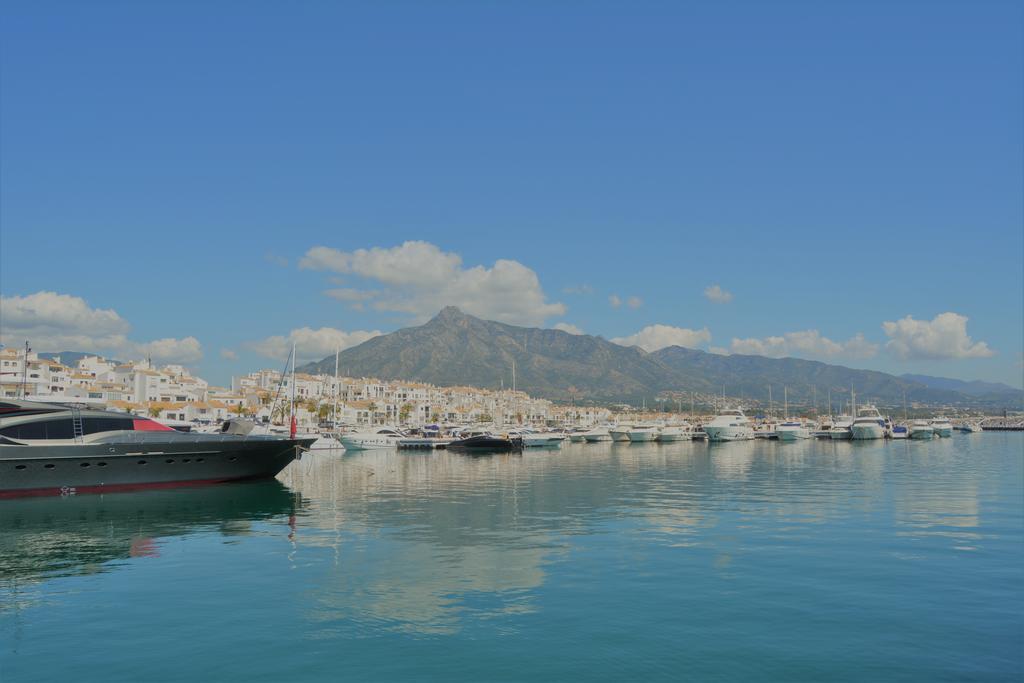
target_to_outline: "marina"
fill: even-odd
[[[680,669],[701,680],[748,679],[857,681],[876,680],[1015,679],[1022,667],[1018,635],[1024,626],[1022,434],[1002,432],[918,441],[751,440],[738,442],[565,443],[558,452],[527,449],[518,453],[377,450],[309,452],[270,481],[188,489],[0,501],[0,664],[5,681],[61,680],[104,668],[106,678],[124,680],[143,662],[163,680],[326,679],[342,665],[354,680],[413,680],[427,672],[445,680],[612,679],[677,680]]]

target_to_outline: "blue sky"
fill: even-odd
[[[118,3],[7,3],[0,24],[0,329],[6,344],[91,344],[112,353],[184,360],[214,382],[276,361],[293,336],[311,353],[425,319],[443,303],[456,303],[485,317],[546,326],[563,325],[652,348],[672,340],[715,351],[794,355],[861,367],[1022,384],[1024,285],[1023,13],[1020,3],[638,3],[496,2]],[[704,292],[715,284],[726,293],[711,300]]]

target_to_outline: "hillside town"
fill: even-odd
[[[33,351],[7,347],[0,350],[0,397],[79,402],[164,420],[212,424],[240,415],[262,422],[284,423],[289,409],[292,377],[275,370],[260,370],[232,379],[232,387],[214,387],[179,364],[157,366],[148,360],[116,362],[97,355],[85,356],[72,365],[63,363],[60,357],[45,358]],[[433,423],[543,424],[552,421],[591,424],[610,418],[610,411],[600,407],[557,406],[550,401],[531,397],[522,391],[480,389],[471,387],[439,387],[424,383],[297,373],[294,377],[297,421],[300,427],[311,429],[322,424],[420,426]]]

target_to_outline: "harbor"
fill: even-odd
[[[1021,603],[1022,434],[994,432],[930,440],[693,442],[565,443],[558,452],[532,448],[514,454],[469,455],[448,451],[310,451],[270,481],[164,491],[0,501],[0,664],[5,681],[61,680],[102,666],[116,680],[143,660],[164,680],[331,679],[340,663],[353,679],[415,680],[436,669],[458,680],[605,679],[625,665],[631,677],[669,681],[682,669],[701,679],[862,680],[866,665],[886,678],[1011,680],[1019,669],[1017,638]],[[231,579],[210,580],[213,567]],[[188,630],[190,639],[164,637]]]

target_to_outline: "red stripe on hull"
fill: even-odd
[[[29,489],[0,490],[0,499],[7,499],[46,496],[60,496],[84,494],[109,493],[159,489],[169,489],[183,487],[203,486],[229,482],[271,477],[231,477],[227,478],[204,479],[166,482],[100,485],[73,487],[49,487]]]

